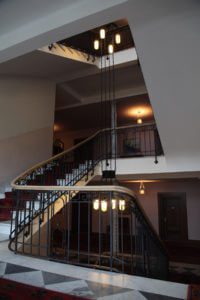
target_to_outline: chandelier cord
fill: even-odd
[[[100,148],[101,164],[101,171],[103,171],[103,161],[102,157],[103,151],[103,60],[102,55],[103,51],[102,42],[100,46],[101,47],[100,60],[100,69],[101,67],[100,76],[100,89],[101,97],[100,114],[100,127],[102,132],[100,136]]]
[[[114,140],[114,169],[116,173],[116,165],[117,149],[117,139],[116,130],[117,120],[116,105],[116,101],[115,96],[116,98],[115,89],[115,68],[114,51],[112,54],[112,85],[113,91],[112,91],[113,93],[112,98],[114,109],[114,126],[113,130]]]

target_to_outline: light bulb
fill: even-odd
[[[125,200],[119,200],[119,210],[124,211],[125,209]]]
[[[143,122],[141,118],[138,118],[137,120],[137,124],[142,124]]]
[[[101,28],[103,29],[100,29],[100,37],[101,39],[105,39],[105,29]]]
[[[114,48],[112,44],[109,44],[108,47],[108,53],[111,54],[114,52]]]
[[[107,210],[107,201],[103,200],[101,202],[101,210],[102,212],[106,212]]]
[[[116,209],[116,199],[112,199],[112,208],[113,210]]]
[[[115,42],[116,44],[120,44],[121,42],[121,36],[118,32],[118,34],[115,34]]]
[[[99,200],[97,199],[96,198],[93,202],[93,209],[95,210],[99,210]]]

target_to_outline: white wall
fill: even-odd
[[[5,185],[8,185],[11,180],[21,172],[34,164],[51,156],[52,152],[53,128],[54,115],[55,97],[55,84],[44,80],[29,78],[10,78],[0,78],[0,166],[0,186],[1,190]]]
[[[200,62],[199,58],[200,46],[199,34],[197,29],[200,25],[200,5],[199,1],[191,0],[167,0],[154,0],[150,1],[146,0],[129,0],[129,6],[128,19],[132,31],[148,92],[153,109],[156,122],[165,154],[168,167],[173,168],[181,168],[186,171],[196,170],[200,170],[200,139],[198,138],[200,129],[199,113],[200,109],[199,92]]]
[[[23,12],[24,1],[21,1],[21,8],[16,11],[12,9],[6,11],[9,20],[9,11],[12,12],[12,21],[3,31],[1,36],[0,61],[4,61],[43,46],[51,42],[65,38],[109,22],[122,18],[127,18],[131,28],[144,77],[164,150],[167,164],[171,167],[176,166],[186,171],[200,170],[200,141],[199,136],[200,126],[199,117],[200,105],[199,96],[200,44],[198,27],[200,27],[200,3],[196,0],[151,0],[132,0],[126,1],[114,0],[106,1],[89,0],[85,1],[76,1],[73,6],[70,2],[57,7],[56,12],[51,5],[46,10],[38,5],[38,10],[34,8],[34,12],[29,22],[25,18],[23,25],[19,26],[19,12]],[[2,13],[8,6],[4,4],[1,9]],[[33,5],[33,1],[31,1],[30,9]]]
[[[123,185],[133,190],[137,195],[139,201],[149,218],[156,231],[159,232],[159,227],[158,204],[158,199],[157,194],[160,193],[172,192],[181,193],[186,193],[187,209],[188,234],[188,239],[193,240],[200,240],[199,220],[200,210],[200,186],[199,181],[195,181],[189,182],[191,181],[180,182],[176,181],[172,182],[165,182],[145,183],[145,187],[146,191],[145,195],[139,195],[138,193],[139,187],[139,183],[123,183]]]

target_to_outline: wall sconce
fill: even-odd
[[[143,182],[141,182],[140,185],[139,189],[139,193],[140,195],[144,195],[145,193],[145,187]]]

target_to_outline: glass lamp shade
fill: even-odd
[[[125,209],[125,200],[119,200],[119,210],[124,211]]]
[[[144,195],[145,193],[144,187],[143,189],[142,187],[139,191],[139,194]]]
[[[99,199],[95,199],[93,202],[93,209],[95,210],[99,210]]]
[[[112,209],[115,210],[117,205],[117,203],[116,199],[112,199]]]
[[[109,54],[113,54],[114,50],[114,48],[112,44],[109,44],[108,47],[108,52]]]
[[[142,124],[143,122],[141,118],[138,118],[137,120],[137,124]]]
[[[140,184],[139,190],[139,194],[142,195],[146,194],[145,193],[145,187],[142,181]]]
[[[94,48],[95,50],[99,50],[99,40],[94,40]]]
[[[121,36],[118,32],[116,35],[115,33],[115,42],[116,44],[120,44],[121,42]]]
[[[105,35],[106,35],[105,29],[102,28],[102,30],[101,28],[99,34],[100,32],[100,39],[105,39]]]
[[[102,212],[106,212],[107,210],[107,201],[106,200],[102,200],[101,203],[101,210]]]

